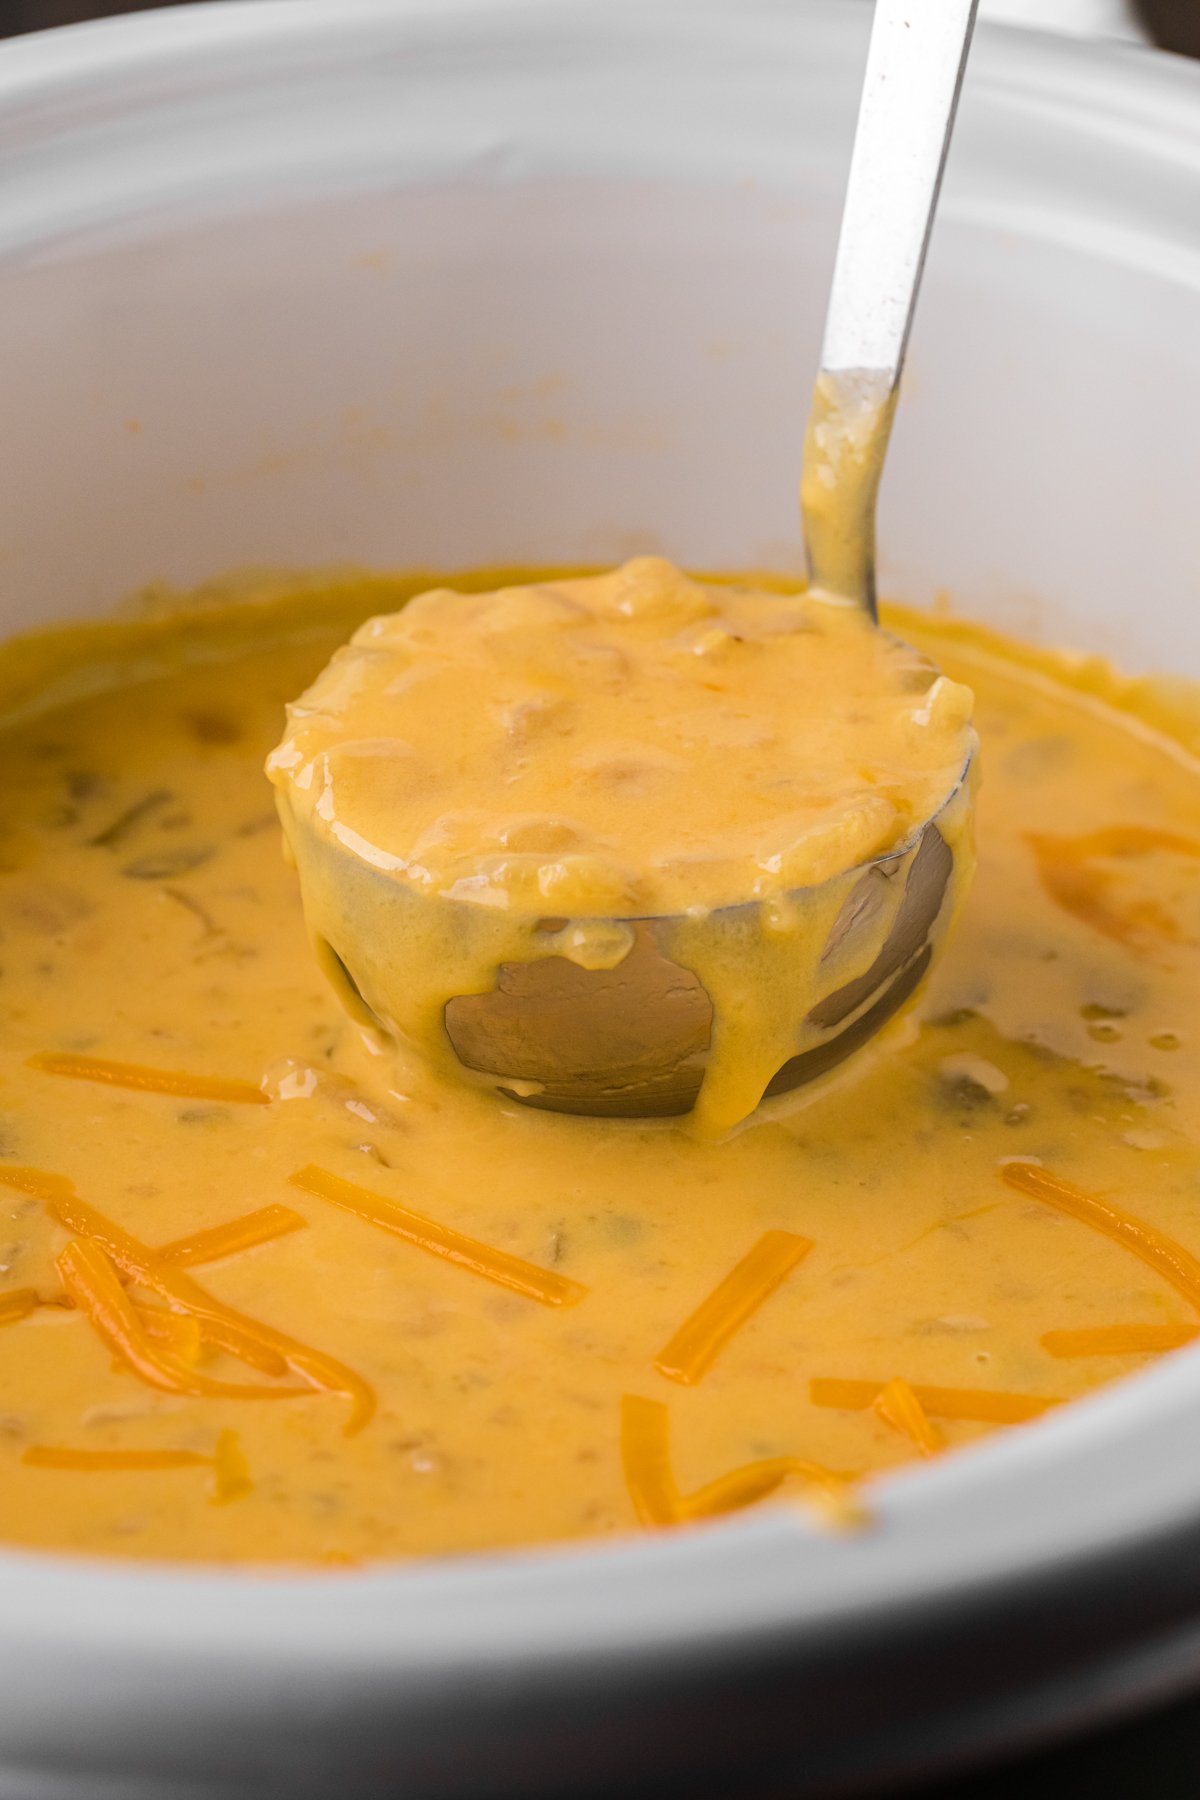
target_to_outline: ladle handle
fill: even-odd
[[[946,159],[976,13],[977,0],[876,0],[876,4],[818,375],[805,447],[801,486],[802,512],[812,585],[860,604],[875,617],[875,503],[907,341]]]

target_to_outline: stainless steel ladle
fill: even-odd
[[[801,482],[802,516],[811,585],[854,601],[875,618],[875,505],[913,316],[977,10],[977,0],[877,0],[818,373],[806,440]]]
[[[974,21],[976,0],[877,0],[823,351],[804,455],[802,510],[812,584],[875,613],[874,540],[875,503],[906,344]],[[452,997],[443,1011],[446,1034],[460,1063],[527,1105],[580,1114],[630,1117],[681,1114],[692,1108],[702,1083],[713,1025],[713,1005],[699,977],[672,954],[681,921],[668,916],[621,920],[632,932],[632,947],[614,969],[585,969],[557,954],[502,964],[490,991]],[[779,1094],[828,1071],[867,1041],[916,989],[946,927],[962,814],[971,798],[966,768],[953,794],[897,848],[839,878],[846,899],[810,947],[815,982],[802,984],[795,997],[794,1052],[770,1079],[766,1094]],[[351,1002],[374,1004],[368,957],[359,970],[353,942],[333,945],[326,961],[347,981]],[[531,934],[545,941],[570,921],[531,920]],[[428,900],[403,900],[397,887],[394,905],[429,905]],[[752,912],[756,902],[728,910],[728,916]]]

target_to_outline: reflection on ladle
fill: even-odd
[[[821,870],[810,882],[751,899],[665,908],[585,904],[555,910],[544,887],[481,892],[468,880],[437,885],[416,857],[392,854],[338,816],[329,754],[312,752],[308,722],[357,705],[398,633],[384,620],[365,629],[291,714],[293,730],[269,765],[321,960],[353,1011],[461,1076],[466,1071],[528,1106],[597,1116],[638,1117],[692,1113],[697,1131],[716,1136],[740,1122],[761,1100],[824,1074],[867,1041],[913,994],[951,920],[970,872],[974,737],[964,718],[953,717],[963,747],[936,799],[879,853]],[[793,628],[833,632],[838,612],[873,622],[860,643],[875,642],[874,508],[903,356],[974,16],[973,0],[913,8],[878,0],[824,348],[804,457],[802,507],[818,623]],[[403,643],[404,674],[386,672],[384,695],[402,692],[420,647],[414,626]],[[531,593],[552,615],[582,597],[568,585]],[[369,730],[342,725],[336,749],[374,754]],[[929,696],[952,688],[925,666]]]

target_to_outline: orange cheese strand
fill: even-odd
[[[214,1476],[211,1497],[214,1504],[223,1505],[244,1497],[253,1491],[253,1484],[237,1434],[231,1430],[223,1430],[218,1437],[213,1458]]]
[[[149,1471],[211,1466],[213,1459],[199,1452],[181,1449],[80,1449],[32,1444],[23,1451],[20,1461],[27,1466],[48,1469],[83,1472]]]
[[[588,1291],[581,1284],[532,1264],[432,1220],[399,1203],[310,1164],[288,1178],[292,1185],[327,1201],[429,1253],[542,1304],[556,1307],[578,1303]]]
[[[1074,1358],[1164,1352],[1183,1347],[1200,1337],[1200,1326],[1137,1324],[1113,1325],[1113,1326],[1051,1331],[1040,1337],[1041,1346],[1050,1354],[1059,1358]]]
[[[161,1269],[155,1252],[78,1197],[69,1178],[38,1169],[0,1164],[0,1183],[43,1199],[54,1219],[65,1228],[98,1244],[126,1278],[158,1289],[164,1298],[171,1298],[165,1289],[171,1286],[171,1271]],[[203,1322],[202,1333],[209,1342],[267,1375],[280,1376],[287,1372],[288,1360],[263,1340],[263,1331],[213,1301],[219,1313]],[[210,1297],[193,1281],[188,1289],[207,1301]],[[174,1282],[174,1288],[189,1278],[181,1277]]]
[[[846,1477],[810,1460],[786,1455],[760,1459],[737,1468],[685,1496],[680,1497],[680,1518],[687,1520],[709,1517],[745,1508],[767,1497],[788,1479],[798,1479],[833,1503],[830,1516],[849,1523],[857,1514],[851,1500],[852,1486]]]
[[[931,1421],[915,1391],[904,1378],[896,1377],[889,1381],[872,1402],[874,1410],[885,1423],[910,1439],[922,1457],[934,1457],[945,1447],[941,1435]]]
[[[273,1346],[259,1322],[242,1316],[214,1301],[212,1311],[203,1313],[194,1306],[181,1315],[196,1323],[202,1338],[214,1347],[271,1377],[280,1377],[288,1371],[289,1359]],[[185,1302],[172,1291],[167,1272],[163,1272],[157,1284],[160,1297],[184,1306]],[[147,1277],[147,1285],[155,1285]]]
[[[1200,1311],[1200,1262],[1178,1242],[1156,1228],[1030,1161],[1010,1161],[999,1165],[1000,1178],[1011,1187],[1117,1241],[1174,1287],[1193,1307]]]
[[[308,1222],[302,1215],[283,1205],[271,1204],[220,1226],[199,1230],[159,1247],[154,1253],[158,1261],[180,1267],[190,1267],[235,1255],[306,1227]]]
[[[303,1393],[303,1387],[255,1386],[218,1381],[176,1364],[170,1357],[157,1349],[145,1330],[138,1313],[119,1280],[115,1266],[98,1245],[87,1238],[75,1238],[61,1251],[56,1264],[68,1295],[110,1351],[147,1384],[167,1392],[195,1398],[254,1399],[285,1397]]]
[[[142,1279],[165,1300],[192,1314],[199,1322],[204,1335],[213,1343],[252,1364],[257,1356],[277,1364],[281,1362],[315,1387],[342,1394],[352,1405],[344,1430],[350,1436],[363,1428],[373,1415],[376,1403],[373,1391],[361,1377],[334,1358],[225,1305],[208,1294],[183,1271],[150,1267]]]
[[[155,1252],[80,1199],[68,1181],[65,1193],[60,1190],[46,1199],[49,1210],[59,1224],[100,1245],[126,1278],[145,1285],[198,1320],[203,1337],[214,1346],[266,1374],[278,1377],[287,1372],[288,1358],[270,1344],[268,1331],[214,1300],[189,1277],[161,1265]],[[9,1173],[0,1166],[0,1182],[9,1181]]]
[[[283,1374],[289,1368],[316,1388],[344,1395],[352,1404],[345,1428],[348,1436],[362,1429],[374,1414],[376,1400],[370,1385],[338,1360],[221,1303],[183,1270],[161,1265],[151,1249],[81,1199],[68,1178],[49,1171],[0,1163],[0,1183],[43,1199],[52,1217],[69,1231],[98,1243],[122,1274],[156,1292],[171,1306],[196,1318],[206,1341],[268,1374]]]
[[[621,1403],[620,1446],[625,1480],[640,1523],[649,1526],[677,1524],[743,1509],[769,1496],[789,1478],[797,1478],[840,1501],[849,1493],[845,1478],[817,1463],[790,1456],[778,1456],[743,1465],[687,1495],[681,1494],[675,1482],[670,1458],[668,1409],[664,1403],[633,1395],[623,1395]]]
[[[27,1059],[27,1066],[45,1073],[133,1090],[237,1104],[269,1104],[268,1096],[256,1085],[239,1079],[203,1076],[70,1053],[39,1053]]]
[[[926,1413],[940,1418],[999,1424],[1017,1424],[1035,1420],[1064,1401],[1056,1398],[968,1388],[953,1388],[913,1384],[911,1391]],[[810,1399],[816,1406],[850,1410],[865,1410],[873,1406],[888,1384],[882,1382],[834,1378],[813,1378],[809,1384]]]
[[[0,1295],[0,1327],[19,1322],[36,1310],[40,1302],[38,1292],[30,1288],[19,1288]]]
[[[150,1472],[210,1466],[215,1472],[210,1498],[214,1504],[225,1504],[251,1493],[253,1486],[235,1433],[227,1430],[220,1433],[213,1456],[187,1449],[84,1449],[38,1445],[29,1446],[22,1454],[21,1462],[30,1467],[78,1473]]]
[[[290,1370],[314,1387],[342,1395],[352,1404],[344,1427],[348,1437],[361,1430],[375,1413],[374,1389],[343,1362],[286,1334],[219,1301],[180,1269],[158,1269],[152,1264],[141,1279],[170,1304],[192,1314],[209,1342],[259,1369]]]
[[[811,1240],[783,1229],[766,1232],[671,1338],[655,1360],[655,1369],[668,1378],[687,1385],[697,1384],[729,1341],[785,1280],[812,1248]]]
[[[197,1366],[201,1360],[205,1349],[203,1335],[198,1323],[192,1316],[161,1309],[140,1307],[138,1311],[141,1323],[148,1336],[168,1344],[173,1357],[189,1366]],[[270,1372],[283,1374],[285,1367]]]
[[[283,1364],[316,1388],[342,1394],[352,1405],[344,1430],[351,1436],[367,1424],[375,1411],[375,1395],[369,1384],[340,1361],[218,1301],[182,1270],[150,1266],[142,1280],[164,1299],[196,1318],[206,1339],[253,1365],[256,1357]]]
[[[68,1178],[52,1172],[30,1167],[0,1163],[0,1184],[35,1197],[49,1204],[70,1197],[74,1191],[73,1184]]]
[[[620,1445],[624,1477],[638,1519],[645,1526],[662,1526],[679,1522],[681,1500],[670,1463],[668,1410],[664,1403],[632,1395],[623,1395],[621,1400]]]

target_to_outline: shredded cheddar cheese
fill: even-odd
[[[248,1464],[237,1433],[227,1428],[218,1435],[213,1459],[214,1475],[211,1494],[212,1502],[217,1505],[224,1505],[243,1499],[254,1490]]]
[[[277,1238],[305,1228],[308,1222],[293,1210],[278,1204],[272,1204],[228,1223],[200,1230],[158,1247],[156,1254],[158,1261],[181,1267],[191,1267],[227,1258],[272,1241]]]
[[[28,1058],[28,1066],[44,1073],[144,1092],[209,1100],[224,1103],[261,1105],[268,1103],[268,1097],[252,1083],[229,1078],[201,1076],[81,1055],[46,1052]]]
[[[1039,1419],[1062,1402],[1061,1398],[964,1388],[956,1388],[904,1383],[905,1387],[925,1413],[944,1419],[973,1421],[999,1425],[1015,1425]],[[894,1384],[838,1378],[812,1378],[809,1383],[810,1398],[815,1406],[862,1411],[876,1406],[892,1384],[892,1397],[885,1403],[891,1411],[896,1410]]]
[[[909,1439],[924,1458],[938,1455],[944,1447],[942,1437],[929,1418],[924,1406],[913,1388],[902,1378],[896,1377],[889,1381],[878,1394],[873,1403],[874,1410],[883,1421]]]
[[[310,1165],[290,1176],[292,1185],[321,1198],[435,1256],[544,1305],[555,1307],[576,1304],[588,1291],[581,1284],[535,1266],[515,1256],[482,1243],[329,1172]]]
[[[175,1360],[191,1367],[197,1366],[206,1355],[206,1345],[198,1322],[192,1316],[172,1312],[163,1308],[146,1306],[138,1308],[140,1324],[147,1335],[168,1345]],[[269,1373],[284,1373],[283,1369],[273,1369]]]
[[[789,1231],[776,1230],[766,1233],[671,1338],[655,1359],[655,1369],[669,1378],[690,1386],[700,1381],[725,1346],[813,1248],[812,1241]]]
[[[350,1434],[362,1429],[375,1411],[375,1397],[368,1383],[335,1359],[220,1302],[182,1271],[160,1263],[154,1252],[82,1200],[66,1178],[44,1171],[0,1165],[0,1183],[43,1197],[57,1222],[79,1235],[80,1243],[67,1266],[75,1277],[78,1291],[63,1277],[70,1297],[79,1305],[81,1293],[96,1292],[95,1319],[115,1319],[114,1330],[138,1351],[137,1338],[121,1308],[104,1308],[103,1299],[113,1301],[112,1286],[96,1253],[130,1279],[139,1282],[173,1307],[195,1319],[202,1335],[209,1343],[267,1373],[281,1375],[289,1369],[316,1387],[343,1394],[352,1402],[345,1430]]]
[[[820,1491],[849,1515],[852,1510],[846,1478],[813,1461],[791,1455],[766,1458],[728,1472],[689,1494],[679,1492],[671,1467],[668,1408],[661,1402],[626,1394],[621,1400],[621,1454],[626,1483],[637,1514],[644,1524],[658,1526],[708,1518],[754,1505],[776,1491],[786,1480],[794,1478]]]
[[[147,1472],[211,1466],[214,1459],[202,1453],[184,1449],[94,1449],[31,1445],[22,1452],[21,1460],[27,1467],[83,1473],[106,1472]]]
[[[139,1474],[209,1467],[214,1472],[209,1499],[220,1506],[245,1497],[254,1488],[236,1433],[227,1430],[220,1432],[213,1455],[185,1448],[78,1448],[35,1444],[26,1447],[21,1456],[22,1465],[35,1469],[84,1474]]]
[[[149,1384],[170,1393],[212,1399],[275,1399],[304,1393],[304,1388],[282,1385],[271,1387],[234,1384],[214,1379],[180,1365],[155,1347],[136,1309],[119,1282],[114,1265],[99,1246],[86,1239],[71,1240],[56,1261],[67,1293],[112,1353],[126,1363],[133,1373]]]
[[[1200,1326],[1137,1324],[1126,1324],[1045,1332],[1040,1339],[1042,1347],[1051,1355],[1058,1358],[1074,1358],[1139,1354],[1158,1354],[1183,1347],[1200,1337]]]
[[[1121,1244],[1173,1286],[1194,1307],[1200,1312],[1200,1260],[1167,1234],[1033,1162],[1007,1161],[1000,1166],[1001,1179],[1013,1188],[1088,1225]]]

